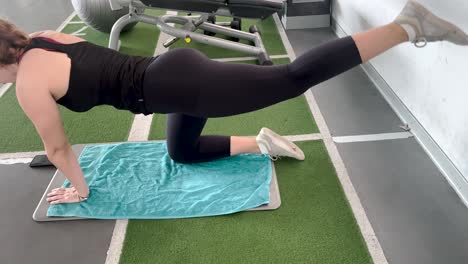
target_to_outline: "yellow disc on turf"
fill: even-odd
[[[190,43],[191,42],[191,38],[190,37],[186,37],[185,40],[186,43]]]

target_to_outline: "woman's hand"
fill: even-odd
[[[75,188],[76,187],[66,188],[62,188],[64,187],[60,188],[57,188],[52,190],[47,196],[47,201],[51,203],[49,204],[71,203],[82,202],[80,201],[86,200],[79,196],[79,195]]]

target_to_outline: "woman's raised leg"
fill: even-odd
[[[342,73],[374,57],[403,42],[411,41],[419,45],[426,42],[443,40],[462,45],[468,45],[468,35],[455,26],[431,13],[421,5],[413,1],[409,1],[395,22],[344,38],[334,40],[314,48],[303,54],[290,64],[267,67],[263,66],[220,62],[211,60],[196,50],[188,49],[177,49],[162,55],[150,66],[145,75],[145,96],[148,95],[147,102],[148,111],[169,113],[176,112],[201,117],[220,117],[234,115],[253,111],[299,96],[313,86]]]

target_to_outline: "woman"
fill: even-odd
[[[298,159],[304,159],[304,154],[297,146],[267,129],[263,129],[256,138],[217,136],[200,136],[207,118],[234,115],[256,110],[300,95],[312,86],[331,78],[374,57],[398,44],[409,41],[416,43],[446,40],[459,45],[468,45],[468,36],[462,30],[432,14],[417,2],[409,1],[395,21],[387,25],[348,37],[329,42],[304,54],[288,65],[266,67],[253,65],[224,63],[210,60],[194,49],[178,49],[170,51],[156,58],[148,58],[124,55],[112,50],[89,43],[78,37],[51,31],[40,32],[28,36],[6,21],[0,20],[0,83],[15,82],[18,101],[26,114],[34,124],[44,144],[49,160],[66,175],[74,187],[54,189],[47,197],[51,204],[80,202],[87,199],[89,190],[75,156],[65,135],[57,104],[61,104],[73,111],[84,112],[97,105],[107,104],[136,113],[168,113],[167,130],[168,151],[172,159],[179,162],[200,162],[243,153],[263,153],[272,156],[288,156]]]

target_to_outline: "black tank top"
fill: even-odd
[[[87,111],[95,106],[102,105],[111,105],[118,109],[129,110],[134,113],[138,113],[149,114],[144,106],[142,88],[144,74],[147,67],[155,58],[134,56],[125,55],[114,50],[90,43],[85,41],[71,44],[63,44],[49,38],[37,37],[32,39],[31,43],[25,48],[23,54],[29,50],[37,48],[65,53],[71,59],[71,65],[69,85],[67,93],[56,102],[75,112],[82,112]]]

